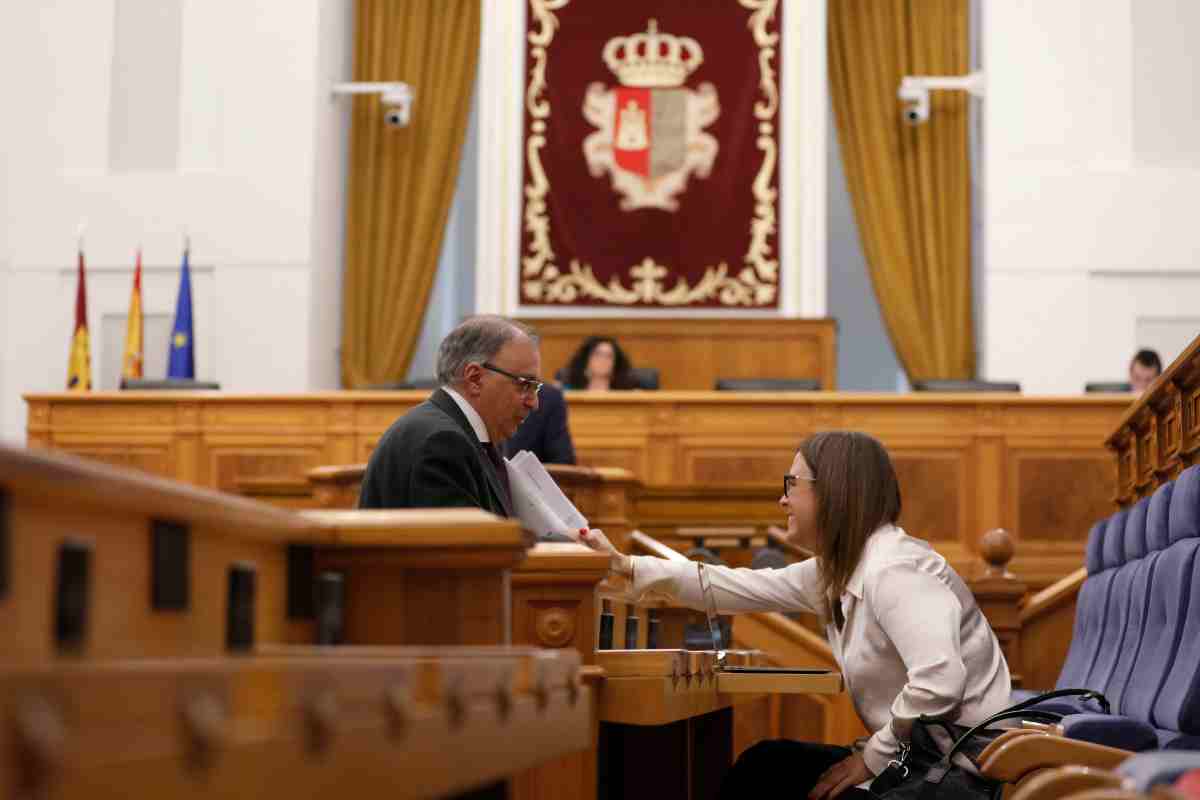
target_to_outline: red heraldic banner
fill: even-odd
[[[779,306],[778,220],[779,216],[780,2],[771,0],[528,0],[520,289],[522,305],[773,309]]]

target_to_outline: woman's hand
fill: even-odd
[[[610,556],[610,571],[628,578],[632,573],[632,564],[630,557],[619,552],[611,543],[600,529],[581,528],[579,532],[581,541],[590,548],[599,552],[605,553]]]
[[[832,800],[838,797],[842,792],[874,777],[874,773],[866,765],[861,752],[856,752],[832,766],[822,774],[809,795],[809,800]]]

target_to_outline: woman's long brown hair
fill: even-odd
[[[901,496],[898,482],[889,454],[878,440],[864,433],[847,431],[828,431],[814,434],[805,439],[798,448],[813,474],[816,497],[817,553],[821,578],[827,598],[840,597],[859,562],[868,537],[883,524],[896,524],[901,512]]]

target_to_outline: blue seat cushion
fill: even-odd
[[[1162,743],[1162,748],[1166,750],[1175,751],[1196,751],[1197,761],[1196,768],[1200,768],[1200,735],[1182,734],[1177,734],[1172,732],[1172,736]]]
[[[1067,715],[1061,723],[1065,735],[1072,739],[1138,752],[1159,749],[1159,737],[1155,729],[1147,723],[1125,717],[1092,713]]]

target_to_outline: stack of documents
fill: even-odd
[[[514,509],[523,526],[541,538],[554,534],[565,535],[573,541],[580,541],[579,529],[589,527],[588,521],[564,494],[536,456],[524,449],[510,459],[505,459]]]

